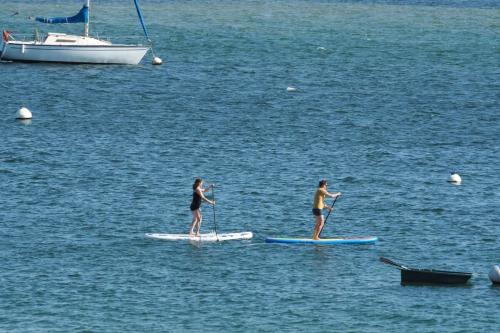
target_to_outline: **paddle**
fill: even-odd
[[[323,227],[320,232],[319,231],[318,237],[320,237],[323,230],[326,225],[327,220],[331,213],[335,204],[335,203],[340,196],[341,195],[337,196],[336,196],[332,204],[331,209],[328,213],[326,217],[324,222]]]
[[[214,203],[213,208],[213,218],[215,233],[217,241],[219,241],[219,239],[217,235],[217,228],[215,214],[215,197],[214,190],[214,186],[212,183],[212,199]]]
[[[404,270],[409,269],[406,266],[399,264],[389,259],[384,257],[380,257],[380,261],[381,261],[387,264],[392,265]]]

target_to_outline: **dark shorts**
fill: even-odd
[[[194,210],[200,209],[200,206],[195,206],[191,205],[190,208],[191,211],[196,211]]]
[[[322,214],[322,210],[317,208],[313,208],[312,211],[313,215],[316,216],[321,216]]]

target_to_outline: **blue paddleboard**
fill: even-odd
[[[311,244],[326,245],[349,244],[356,244],[360,245],[365,244],[374,244],[379,239],[374,236],[369,236],[365,237],[350,237],[328,238],[323,238],[318,240],[314,240],[310,238],[277,238],[269,237],[265,239],[266,243],[272,243],[295,244]]]

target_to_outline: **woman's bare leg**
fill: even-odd
[[[192,217],[192,222],[189,233],[190,236],[194,236],[194,231],[197,226],[198,226],[198,230],[197,232],[199,236],[199,223],[201,219],[201,214],[199,210],[199,209],[192,211],[193,219]]]
[[[200,213],[198,209],[199,215],[197,226],[196,236],[200,236],[200,230],[202,219],[201,211]]]

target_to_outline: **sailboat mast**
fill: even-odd
[[[90,15],[90,0],[87,0],[88,15],[88,19],[85,23],[84,28],[84,36],[87,37],[89,36],[89,31]]]

